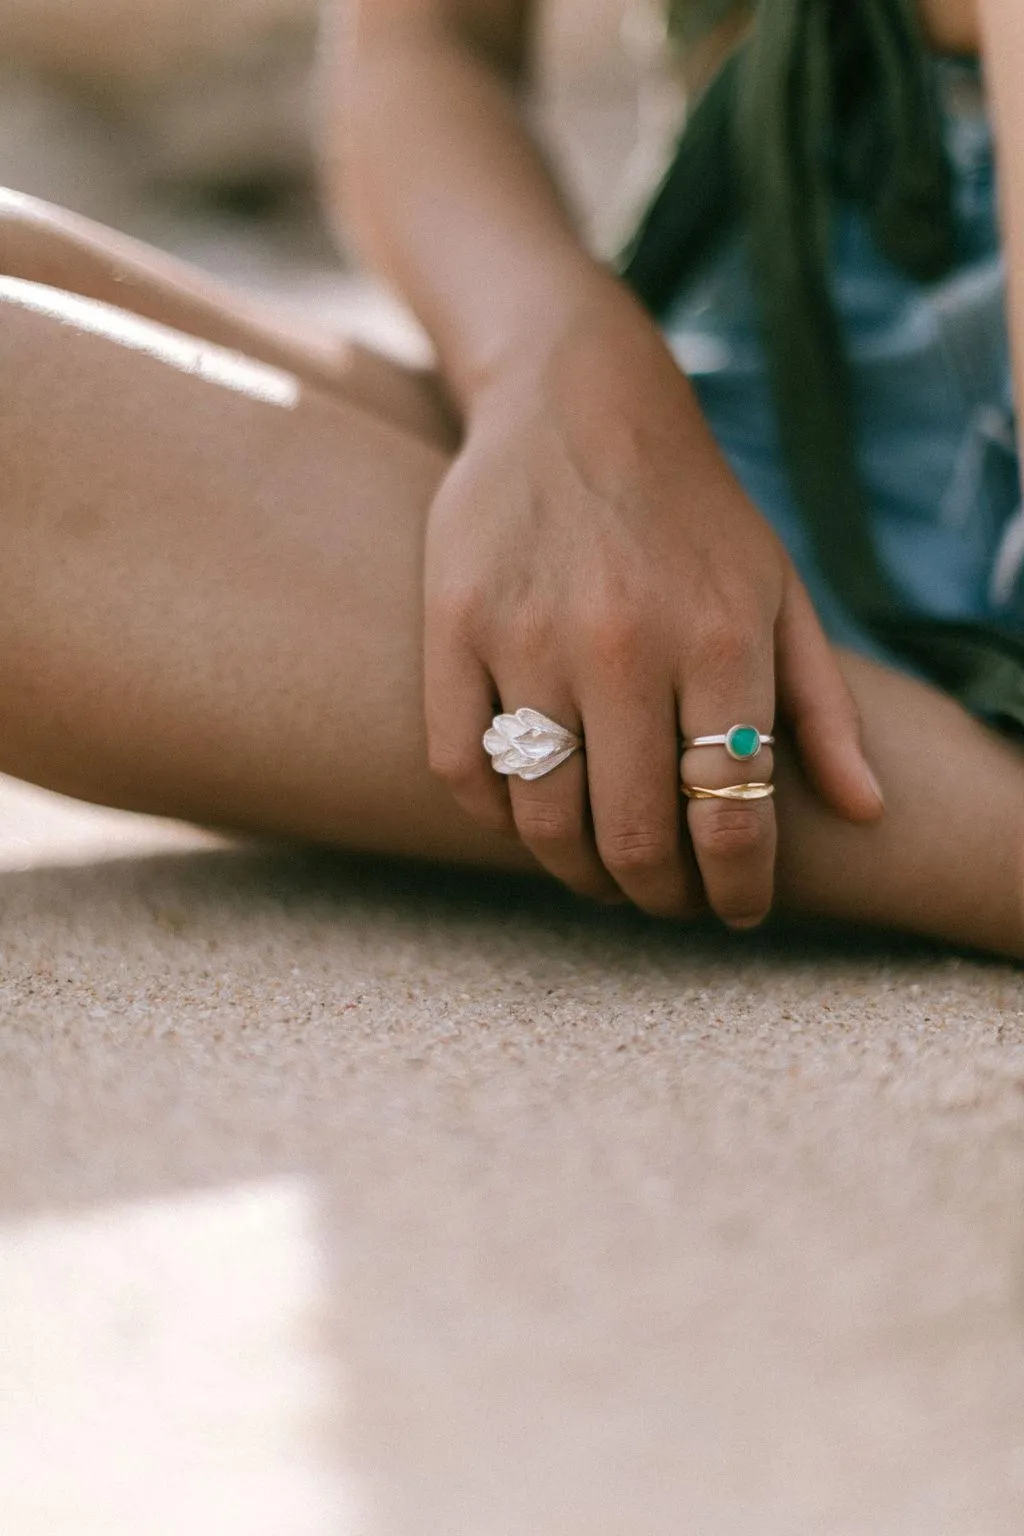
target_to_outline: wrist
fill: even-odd
[[[459,391],[468,422],[487,412],[496,401],[503,402],[526,387],[542,387],[550,377],[555,360],[584,339],[621,325],[624,310],[634,310],[634,321],[641,314],[635,301],[611,273],[586,257],[557,273],[552,272],[518,304],[513,323],[505,326],[465,374]]]

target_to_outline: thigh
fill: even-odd
[[[979,722],[948,696],[928,684],[852,653],[840,653],[840,661],[862,719],[866,751],[885,792],[886,815],[870,827],[846,824],[822,804],[803,777],[789,743],[781,741],[776,775],[779,824],[779,902],[792,910],[913,931],[1024,958],[1024,748]]]
[[[422,707],[422,571],[425,518],[448,461],[440,450],[286,371],[173,336],[131,316],[101,310],[27,283],[12,292],[0,284],[0,458],[6,480],[0,542],[0,769],[83,798],[235,828],[295,836],[357,849],[514,869],[535,867],[522,845],[482,831],[466,819],[428,770]],[[852,828],[821,808],[779,743],[780,897],[791,908],[909,928],[1024,955],[1024,760],[933,689],[853,658],[847,672],[887,795],[888,815],[874,828]]]
[[[428,772],[422,714],[422,556],[425,516],[448,462],[440,450],[287,371],[171,335],[148,322],[31,284],[0,282],[0,455],[6,483],[0,545],[0,769],[84,798],[224,825],[308,837],[356,848],[515,865],[530,862],[513,844],[477,831]]]
[[[407,368],[388,358],[330,332],[296,322],[148,246],[74,214],[19,193],[0,188],[0,273],[12,279],[31,281],[96,300],[288,370],[323,392],[342,396],[442,448],[451,449],[458,442],[459,424],[435,373]]]

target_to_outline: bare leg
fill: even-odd
[[[1024,957],[1024,753],[977,722],[945,695],[906,676],[847,653],[840,658],[863,717],[868,754],[885,789],[887,816],[874,826],[856,828],[830,814],[803,781],[791,754],[783,750],[778,756],[779,886],[783,904],[801,911],[923,933]]]
[[[453,450],[459,438],[458,423],[436,375],[406,369],[344,338],[289,322],[253,301],[246,300],[187,265],[93,222],[23,194],[0,188],[0,275],[35,282],[123,308],[129,312],[293,372],[305,382],[327,393],[337,393],[439,446]]]
[[[65,325],[10,299],[0,306],[0,456],[6,480],[0,552],[0,769],[88,798],[207,822],[298,835],[353,848],[517,868],[530,867],[524,851],[467,823],[427,771],[421,712],[421,566],[424,517],[447,461],[441,451],[325,390],[308,387],[292,402],[267,403],[109,339]],[[850,829],[818,807],[783,754],[779,772],[783,901],[792,908],[912,929],[1024,957],[1024,760],[932,690],[853,659],[848,668],[888,798],[890,814],[875,828]]]

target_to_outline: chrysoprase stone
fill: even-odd
[[[755,757],[760,749],[760,739],[759,732],[753,727],[741,725],[733,728],[729,733],[727,744],[733,756],[738,759],[749,759]]]

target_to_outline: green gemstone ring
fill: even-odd
[[[685,740],[684,745],[685,749],[707,746],[722,746],[733,760],[748,761],[756,757],[764,746],[774,746],[774,735],[760,733],[755,727],[744,724],[736,724],[723,734],[703,736]]]

